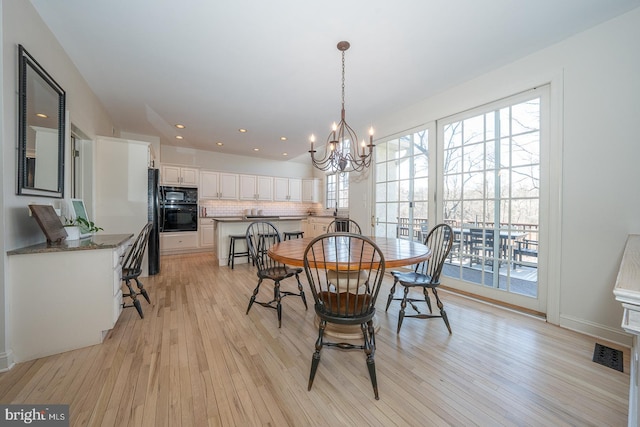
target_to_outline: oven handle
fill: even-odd
[[[164,207],[161,207],[160,209],[161,215],[159,231],[162,232],[164,232],[165,224],[165,211]]]

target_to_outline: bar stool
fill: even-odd
[[[266,252],[269,247],[279,242],[280,238],[277,232],[270,232],[266,233],[258,233],[258,245],[257,250],[258,256],[262,256]]]
[[[282,234],[284,234],[284,240],[290,240],[295,237],[296,239],[299,238],[303,238],[304,236],[304,232],[302,231],[290,231],[288,232],[286,231]]]
[[[246,241],[246,236],[243,234],[236,235],[229,235],[230,241],[229,247],[228,260],[227,265],[234,269],[234,261],[236,257],[242,257],[246,256],[249,263],[249,252],[247,251],[240,252],[236,252],[236,248],[235,244],[236,240]]]

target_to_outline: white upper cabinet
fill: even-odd
[[[201,199],[213,199],[236,200],[238,199],[238,175],[236,174],[208,171],[200,171],[200,184],[199,193]]]
[[[320,180],[316,178],[310,179],[302,179],[302,202],[311,202],[316,203],[320,201],[319,195],[320,193]]]
[[[274,201],[287,201],[298,202],[302,200],[302,180],[298,179],[282,178],[274,178]]]
[[[268,201],[273,200],[273,178],[271,177],[250,175],[239,175],[240,185],[240,200],[259,200]]]
[[[302,199],[302,179],[289,179],[289,201],[300,202]]]
[[[198,186],[198,169],[171,165],[162,165],[161,170],[161,178],[162,184],[166,185],[189,186]]]

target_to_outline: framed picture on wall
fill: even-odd
[[[88,216],[86,208],[83,199],[70,199],[71,209],[73,219],[80,218],[84,219],[87,224],[91,222]],[[86,237],[92,234],[88,228],[84,225],[80,223],[80,237]]]

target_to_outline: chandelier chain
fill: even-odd
[[[345,51],[342,51],[342,108],[344,111],[345,101]]]

